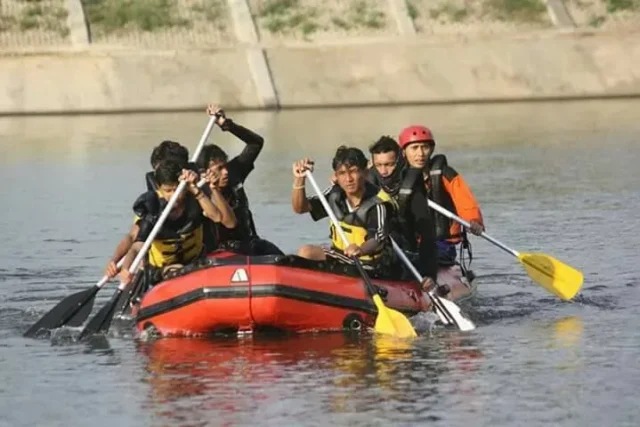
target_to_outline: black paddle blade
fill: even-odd
[[[103,306],[100,310],[91,320],[78,336],[78,340],[81,340],[88,335],[106,332],[110,327],[113,317],[118,299],[122,293],[122,290],[118,288],[108,303]]]
[[[63,326],[72,320],[74,321],[72,326],[79,326],[88,316],[91,310],[93,303],[93,299],[100,288],[96,286],[92,286],[91,288],[71,295],[65,298],[27,330],[23,335],[25,337],[35,337],[39,331],[54,329]],[[77,324],[82,315],[86,316]],[[85,306],[90,307],[87,313]]]
[[[142,292],[145,280],[144,279],[144,271],[140,270],[136,275],[132,282],[125,289],[119,297],[118,301],[116,303],[115,312],[114,316],[117,315],[123,316],[129,309],[130,307],[130,302],[135,298]]]
[[[94,305],[95,298],[91,298],[86,304],[82,305],[76,313],[66,323],[67,326],[74,327],[78,327],[82,325],[86,321],[90,315]]]
[[[135,284],[131,282],[120,295],[118,299],[115,304],[114,313],[122,315],[126,310],[128,306],[134,292]]]

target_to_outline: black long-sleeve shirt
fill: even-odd
[[[243,187],[245,181],[250,173],[254,168],[255,161],[263,148],[264,142],[263,137],[244,127],[235,123],[231,119],[227,119],[222,127],[223,131],[228,131],[247,144],[240,154],[230,160],[227,165],[228,174],[228,185],[222,190],[222,194],[234,211],[237,219],[237,226],[231,230],[217,223],[219,243],[231,240],[245,241],[257,235],[254,222],[247,197]]]

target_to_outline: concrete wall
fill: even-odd
[[[431,42],[427,39],[405,40],[338,45],[321,45],[264,48],[277,102],[265,103],[252,72],[249,51],[252,47],[230,49],[173,51],[166,52],[129,50],[96,51],[92,50],[56,53],[0,54],[0,114],[121,112],[126,111],[201,110],[207,102],[217,101],[228,108],[266,108],[277,105],[284,107],[423,103],[622,96],[640,96],[640,38],[637,34],[583,33],[547,33],[507,39],[479,39],[468,41]]]

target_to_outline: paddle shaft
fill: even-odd
[[[336,231],[339,235],[345,246],[345,247],[349,245],[348,239],[338,220],[325,197],[314,178],[311,172],[307,170],[305,173],[306,177],[309,181],[317,194],[319,199],[332,222]],[[372,296],[377,293],[371,282],[369,277],[357,256],[353,258],[356,267],[363,278],[368,292]]]
[[[187,185],[186,181],[181,181],[178,186],[161,215],[154,226],[138,254],[129,268],[129,272],[133,274],[142,260],[145,256],[156,236],[159,232],[181,193]],[[194,153],[192,157],[192,162],[196,162],[216,122],[217,116],[211,116],[211,117]],[[126,284],[121,283],[118,289],[121,291],[126,287]],[[201,185],[202,181],[197,184]]]
[[[429,199],[428,200],[428,204],[431,208],[435,210],[441,214],[453,220],[466,227],[466,228],[470,228],[470,223],[451,212],[447,210],[438,204]],[[486,233],[482,232],[480,236],[492,243],[506,252],[516,257],[519,257],[520,253],[517,251],[510,248]]]
[[[435,308],[444,322],[457,324],[454,317],[444,306],[438,296],[433,293],[433,291],[426,292]],[[418,282],[421,283],[423,278],[419,272],[407,257],[402,249],[397,244],[393,238],[389,237],[394,250],[398,256],[410,270]]]

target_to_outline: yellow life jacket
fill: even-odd
[[[352,212],[345,212],[342,206],[346,205],[346,199],[342,191],[335,191],[329,194],[328,199],[329,204],[336,216],[341,227],[345,233],[349,244],[354,244],[361,246],[367,241],[367,217],[370,210],[375,208],[379,204],[386,203],[395,210],[397,209],[397,204],[385,191],[379,190],[367,182],[362,202],[359,207]],[[339,252],[343,252],[348,245],[344,244],[340,236],[336,231],[332,223],[330,226],[330,236],[333,249]],[[362,262],[366,263],[370,263],[380,258],[384,252],[382,247],[376,253],[359,257]],[[386,221],[391,221],[391,215],[387,216]]]
[[[203,252],[203,227],[201,222],[197,227],[189,231],[185,230],[181,230],[173,233],[166,233],[166,236],[160,237],[156,236],[149,250],[149,263],[153,266],[158,267],[162,267],[173,264],[181,264],[185,265],[195,260]]]
[[[187,196],[185,203],[185,211],[179,220],[173,221],[167,218],[151,245],[148,254],[149,265],[160,268],[172,264],[188,264],[196,259],[203,251],[204,246],[203,213],[197,201]],[[151,205],[152,207],[145,211],[145,216],[159,217],[161,213],[157,205]],[[147,200],[152,195],[146,194]],[[135,218],[140,218],[137,214]]]

